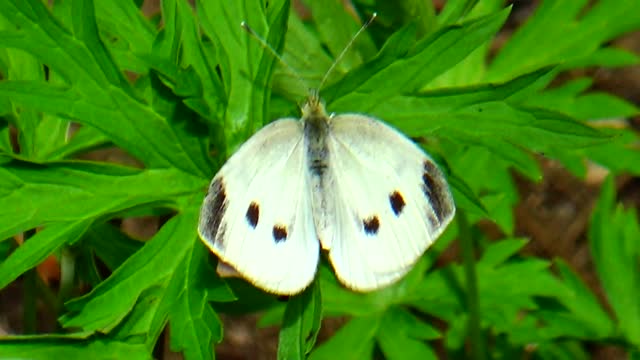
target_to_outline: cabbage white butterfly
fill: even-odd
[[[312,93],[303,107],[301,119],[287,118],[277,120],[260,129],[232,155],[213,178],[201,209],[198,232],[202,240],[221,260],[230,265],[254,285],[272,293],[292,295],[302,291],[311,283],[316,273],[321,248],[325,250],[340,282],[355,291],[370,291],[389,285],[402,277],[444,230],[454,216],[455,207],[449,187],[442,173],[431,158],[408,138],[378,119],[362,114],[328,114],[317,93]]]

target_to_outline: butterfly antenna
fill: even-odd
[[[327,80],[330,74],[333,72],[337,65],[342,59],[349,49],[351,48],[355,41],[363,31],[367,29],[377,16],[375,11],[370,18],[362,26],[355,34],[341,52],[337,57],[325,74],[320,83],[317,89],[321,89]]]
[[[240,26],[259,42],[261,46],[277,59],[280,63],[284,65],[287,69],[296,79],[304,88],[310,89],[308,85],[301,77],[298,72],[285,61],[281,55],[277,53],[275,49],[265,40],[254,31],[246,22],[247,21],[242,21]]]

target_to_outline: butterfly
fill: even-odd
[[[455,207],[447,181],[431,157],[409,139],[385,123],[367,115],[352,113],[328,115],[318,95],[313,93],[302,108],[302,119],[286,118],[271,122],[248,139],[228,160],[213,178],[201,209],[198,233],[209,249],[257,287],[276,294],[291,295],[301,292],[313,281],[318,265],[321,247],[325,251],[339,281],[347,287],[357,291],[370,291],[384,287],[400,279],[447,227],[455,214]]]

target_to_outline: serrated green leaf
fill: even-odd
[[[197,193],[206,186],[203,179],[194,178],[174,169],[160,170],[141,170],[106,164],[79,162],[63,162],[41,165],[13,160],[0,168],[0,190],[3,194],[0,198],[0,238],[6,238],[20,232],[51,222],[71,222],[94,219],[142,204],[163,203],[167,206],[177,206],[174,201],[184,194]],[[60,206],[61,196],[67,204],[74,206]]]
[[[40,231],[15,250],[8,259],[0,262],[0,289],[3,288],[23,273],[39,264],[55,251],[65,244],[69,244],[78,240],[91,224],[92,219],[75,222],[54,224],[47,226],[44,230]]]
[[[466,86],[480,83],[484,78],[486,71],[486,60],[489,55],[490,45],[492,41],[488,40],[473,51],[464,59],[453,67],[434,79],[425,89],[431,89],[444,88],[456,86]],[[466,15],[466,19],[470,19],[488,15],[496,12],[504,6],[504,2],[500,0],[486,0],[479,2],[467,2],[468,6],[473,4],[473,9]],[[445,6],[443,12],[447,10]],[[460,1],[459,3],[464,3],[464,1]],[[453,4],[451,7],[457,6]]]
[[[637,10],[637,4],[632,0],[619,1],[603,0],[595,2],[594,6],[588,8],[585,0],[575,1],[543,1],[526,23],[520,27],[505,45],[501,49],[490,66],[488,77],[491,81],[506,80],[535,69],[549,65],[578,63],[582,59],[591,55],[603,44],[613,38],[640,25],[640,14]]]
[[[36,337],[19,338],[3,337],[0,341],[0,352],[4,358],[17,359],[30,359],[73,358],[83,358],[100,360],[105,359],[125,358],[134,360],[141,359],[152,359],[151,355],[143,345],[133,342],[118,341],[102,337],[95,337],[87,339],[81,338],[74,338],[74,336],[40,336]]]
[[[591,80],[582,78],[568,82],[562,86],[546,90],[544,92],[528,98],[523,103],[529,106],[538,107],[559,112],[573,117],[580,120],[593,120],[606,118],[627,117],[638,114],[640,111],[637,107],[619,98],[604,93],[592,92],[585,94],[580,94],[591,84]]]
[[[640,293],[640,246],[637,240],[640,233],[640,226],[635,211],[625,211],[622,206],[616,204],[613,179],[609,177],[605,182],[598,202],[592,216],[588,234],[591,252],[598,275],[606,292],[607,299],[614,311],[618,322],[619,331],[631,342],[638,346],[640,339],[640,298],[635,295]]]
[[[583,345],[576,341],[570,340],[563,341],[545,342],[539,344],[536,350],[536,353],[539,358],[543,360],[588,360],[593,358],[593,353],[585,349]]]
[[[572,61],[567,67],[574,68],[582,68],[598,66],[612,68],[628,66],[632,66],[640,64],[640,56],[623,49],[610,47],[598,49],[584,58]]]
[[[132,71],[139,73],[143,73],[147,72],[151,64],[144,60],[144,55],[150,53],[154,38],[157,31],[153,25],[143,14],[139,6],[130,1],[120,2],[107,2],[95,1],[97,23],[101,36],[113,57],[119,68]]]
[[[482,255],[481,261],[485,266],[496,267],[498,266],[515,254],[523,247],[526,245],[527,241],[524,239],[510,239],[503,239],[490,245]]]
[[[353,360],[370,358],[373,348],[375,335],[380,325],[380,316],[368,316],[362,317],[354,318],[337,331],[330,339],[316,348],[310,355],[309,360],[340,359]]]
[[[375,72],[368,66],[355,71],[353,75],[347,76],[341,81],[325,91],[325,97],[332,110],[337,112],[354,111],[373,113],[372,109],[380,104],[386,103],[390,97],[400,94],[412,94],[423,88],[433,79],[463,59],[476,48],[492,37],[505,20],[510,10],[506,9],[491,15],[466,22],[462,25],[449,27],[439,31],[416,43],[409,56],[395,61],[391,64]],[[357,72],[368,72],[367,80],[362,82],[353,80],[364,77]]]
[[[279,62],[276,65],[273,76],[273,85],[274,93],[280,94],[291,101],[296,103],[308,96],[309,89],[320,85],[321,80],[332,64],[332,59],[326,52],[317,36],[296,16],[289,16],[287,34],[282,57],[284,62],[289,65],[291,69]],[[333,76],[329,76],[328,83],[334,82],[339,73],[334,72]],[[297,75],[302,79],[302,84],[298,79]],[[271,108],[275,107],[272,103]]]
[[[204,135],[186,132],[170,127],[165,120],[136,98],[127,82],[116,68],[102,43],[98,41],[92,14],[74,25],[81,36],[73,36],[53,18],[43,3],[37,0],[11,0],[0,3],[0,13],[16,15],[10,17],[14,30],[4,32],[0,42],[5,46],[23,49],[61,75],[68,86],[44,86],[38,83],[9,81],[0,83],[0,97],[10,97],[15,103],[25,105],[35,110],[53,113],[88,124],[103,132],[114,142],[150,166],[165,167],[170,166],[183,169],[188,172],[208,177],[210,165],[205,153],[185,150]],[[88,11],[92,9],[91,3],[81,3],[88,7]],[[81,40],[96,41],[87,44]],[[22,41],[27,36],[31,41]]]
[[[220,116],[223,103],[227,101],[222,84],[215,68],[218,62],[216,49],[211,47],[206,39],[202,39],[193,11],[192,6],[185,1],[168,1],[162,3],[165,26],[157,38],[153,50],[154,56],[159,59],[171,59],[175,64],[167,64],[171,68],[169,72],[164,71],[163,75],[170,77],[173,89],[176,94],[188,97],[182,101],[190,107],[213,123],[214,118]],[[176,65],[176,69],[170,66]]]
[[[418,319],[408,312],[399,308],[393,308],[386,312],[382,318],[376,339],[387,359],[437,359],[435,352],[426,344],[424,340],[432,340],[439,337],[439,332],[432,327]]]
[[[130,257],[107,279],[85,296],[72,300],[65,305],[69,312],[63,316],[59,320],[64,327],[73,328],[80,328],[86,331],[94,331],[107,332],[115,327],[127,314],[133,307],[142,292],[154,285],[167,280],[181,263],[187,251],[191,249],[196,239],[196,233],[197,215],[196,211],[189,211],[177,215],[164,225],[157,234],[138,251]]]
[[[208,303],[208,289],[203,286],[212,275],[204,271],[208,269],[204,266],[208,250],[204,245],[198,242],[186,256],[174,274],[174,278],[177,278],[179,292],[176,295],[175,304],[170,308],[169,319],[171,326],[171,348],[175,351],[182,351],[187,359],[213,359],[212,342],[218,343],[222,338],[222,325],[221,321]]]
[[[330,315],[339,315],[368,316],[381,313],[393,305],[402,303],[414,297],[414,291],[420,285],[428,267],[432,265],[435,259],[434,254],[438,252],[430,248],[414,265],[407,275],[394,284],[375,291],[364,293],[355,292],[345,288],[339,284],[331,270],[324,266],[320,267],[319,275],[321,280],[323,299],[323,310]],[[446,237],[452,232],[448,229],[434,247],[447,242]]]
[[[278,352],[278,359],[304,359],[314,346],[320,328],[320,324],[322,317],[322,302],[320,288],[316,280],[304,292],[289,299],[284,314],[281,331],[279,335]]]
[[[220,69],[227,97],[226,111],[224,125],[226,142],[229,146],[228,150],[233,150],[242,142],[264,124],[268,122],[266,106],[269,93],[271,76],[276,59],[272,55],[261,48],[259,42],[241,29],[240,25],[243,20],[260,36],[277,51],[281,49],[289,12],[289,2],[286,0],[270,1],[267,9],[248,1],[226,2],[197,1],[196,6],[203,31],[219,48]]]
[[[569,267],[564,261],[557,258],[555,262],[564,283],[569,288],[570,292],[564,297],[559,298],[560,302],[569,310],[570,314],[564,314],[560,312],[541,310],[542,316],[546,321],[547,328],[546,332],[551,333],[556,333],[551,336],[565,336],[569,335],[593,339],[610,337],[613,335],[614,325],[611,319],[599,303],[597,297],[591,291]],[[576,328],[569,332],[562,327],[573,324]]]
[[[110,143],[109,139],[101,132],[87,125],[80,127],[63,146],[58,147],[50,152],[47,156],[48,160],[61,160],[83,152],[98,148]]]
[[[437,18],[439,24],[442,26],[452,25],[456,23],[473,9],[479,1],[477,0],[462,0],[460,1],[446,2],[444,8],[440,12]]]
[[[640,161],[638,161],[638,151],[636,145],[638,140],[637,135],[632,129],[620,129],[607,132],[612,136],[612,140],[600,146],[581,149],[577,154],[582,154],[596,163],[609,169],[615,174],[626,172],[636,174],[640,174]]]
[[[468,186],[466,182],[459,177],[453,174],[448,174],[448,182],[451,188],[455,201],[456,207],[462,208],[475,214],[480,217],[484,217],[488,215],[488,212],[482,203],[474,193],[472,189]]]
[[[130,238],[112,225],[108,223],[95,224],[88,229],[83,238],[84,244],[95,252],[96,256],[112,271],[118,267],[128,258],[141,248],[145,244],[141,241],[136,241]]]
[[[357,31],[363,26],[357,23],[352,15],[347,12],[343,3],[337,0],[316,1],[311,1],[311,13],[320,39],[332,55],[335,60],[352,40]],[[347,69],[352,69],[362,64],[365,59],[375,54],[376,50],[375,46],[367,33],[361,33],[345,54],[340,63],[336,64],[337,70],[335,71],[345,73]],[[311,86],[319,88],[319,84],[311,84]],[[366,22],[366,18],[361,21]],[[330,69],[328,67],[325,72]]]

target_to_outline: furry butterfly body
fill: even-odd
[[[252,283],[267,291],[279,294],[294,294],[303,290],[314,279],[319,259],[320,247],[325,250],[339,280],[349,288],[360,291],[374,290],[395,282],[408,272],[416,261],[444,230],[454,216],[455,208],[446,180],[431,158],[410,140],[389,126],[371,117],[359,114],[328,115],[317,96],[311,96],[304,107],[302,120],[290,118],[276,120],[260,130],[238,149],[214,177],[202,206],[198,231],[203,241],[220,259],[229,264]]]

